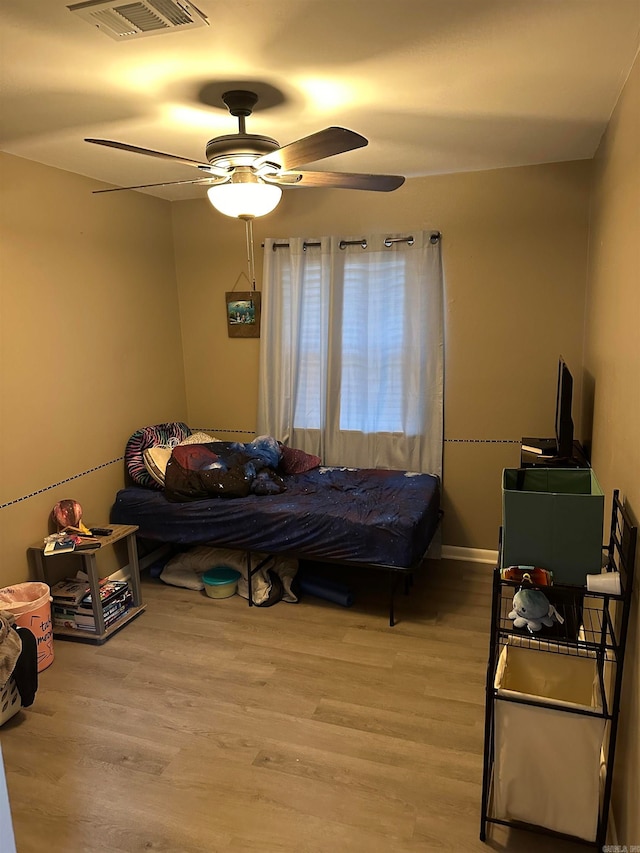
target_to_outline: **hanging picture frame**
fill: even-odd
[[[257,291],[234,291],[225,293],[228,337],[249,338],[260,337],[261,301],[261,293]]]

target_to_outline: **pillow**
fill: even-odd
[[[280,464],[280,469],[283,473],[288,474],[304,473],[318,467],[321,463],[321,457],[309,454],[299,449],[290,448],[282,445],[280,447],[282,454]]]
[[[193,547],[173,557],[167,562],[160,575],[161,580],[168,584],[199,591],[204,589],[202,575],[205,571],[223,566],[242,569],[246,562],[245,556],[242,552],[219,549],[205,545]]]
[[[148,448],[143,451],[143,459],[146,470],[157,484],[163,488],[165,480],[165,471],[172,452],[172,448],[164,446],[156,446]]]
[[[166,468],[173,449],[171,446],[161,446],[159,445],[147,448],[143,452],[143,460],[146,470],[157,484],[164,489]],[[180,442],[175,446],[210,443],[219,440],[215,437],[203,432],[195,432]]]
[[[220,439],[205,432],[199,431],[200,432],[195,432],[183,440],[179,442],[180,445],[199,444],[203,444],[215,442],[219,442]]]
[[[127,443],[125,451],[125,465],[128,473],[134,483],[141,486],[157,489],[163,488],[151,475],[145,466],[143,453],[145,449],[157,446],[168,446],[172,443],[178,443],[191,435],[191,429],[183,422],[169,422],[142,428],[133,433]]]
[[[193,547],[186,551],[173,557],[167,562],[160,575],[161,580],[168,584],[199,591],[204,588],[201,574],[210,569],[220,567],[231,567],[239,572],[238,594],[248,600],[247,563],[246,555],[239,551],[202,545]],[[282,583],[282,601],[296,603],[298,598],[292,587],[298,568],[297,559],[274,556],[271,570],[259,567],[266,555],[252,552],[250,560],[253,573],[251,583],[253,604],[260,606],[268,606],[272,588],[272,577],[269,572],[276,574]]]

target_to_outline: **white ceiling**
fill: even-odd
[[[247,132],[269,135],[284,144],[330,125],[343,125],[367,136],[370,146],[328,159],[312,168],[415,176],[590,158],[594,154],[637,53],[640,28],[640,0],[332,0],[195,0],[210,26],[117,42],[69,11],[64,0],[3,0],[0,10],[1,65],[0,144],[5,152],[121,186],[198,178],[190,166],[88,144],[84,137],[107,138],[202,161],[208,139],[237,131],[237,123],[219,99],[221,92],[251,81],[265,97],[247,123]],[[204,196],[205,189],[188,185],[150,190],[155,196],[176,199]]]

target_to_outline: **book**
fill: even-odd
[[[57,613],[67,616],[94,616],[93,608],[84,606],[81,604],[72,604],[71,602],[53,601],[53,610]],[[115,609],[123,603],[130,603],[132,599],[131,590],[127,590],[116,598],[112,598],[102,609],[103,614]]]
[[[127,581],[108,581],[101,585],[99,589],[100,600],[101,600],[103,607],[108,601],[129,588]],[[82,599],[80,603],[85,606],[90,607],[92,604],[92,597],[90,591]]]
[[[79,605],[82,599],[90,593],[90,588],[88,579],[84,572],[78,572],[77,576],[63,579],[54,584],[50,590],[54,605],[67,606]],[[101,587],[109,581],[109,577],[98,579],[98,583]]]
[[[117,607],[112,609],[102,616],[106,628],[119,618],[124,613],[130,609],[131,601],[120,603]],[[75,623],[85,627],[95,627],[97,623],[95,616],[91,614],[86,614],[79,613],[74,616]]]
[[[48,556],[65,553],[69,553],[75,551],[75,543],[71,537],[66,537],[62,538],[50,539],[44,543],[43,555]]]
[[[66,612],[54,610],[53,615],[53,620],[54,626],[94,632],[97,630],[96,621],[94,616],[70,612]],[[105,629],[109,627],[120,619],[130,609],[130,603],[123,603],[104,616],[104,621]]]
[[[557,443],[555,439],[549,438],[534,438],[528,437],[522,439],[521,446],[522,451],[542,456],[555,456],[557,451]]]
[[[68,605],[54,605],[52,612],[55,625],[66,627],[76,627],[95,631],[96,619],[92,610],[86,610],[78,606]],[[128,590],[103,609],[103,617],[106,628],[129,609],[133,601],[132,591]]]
[[[87,593],[89,589],[87,582],[78,580],[65,579],[56,583],[51,589],[51,594],[54,603],[62,603],[79,604],[81,600]]]
[[[83,550],[96,549],[100,548],[102,543],[95,537],[76,536],[75,539],[75,550]]]
[[[521,450],[525,452],[532,453],[538,455],[542,455],[542,448],[534,447],[529,445],[521,444]]]
[[[76,616],[75,623],[77,627],[87,630],[96,630],[96,620],[90,617]],[[104,622],[105,628],[109,627],[121,617],[129,608],[124,606],[112,611],[109,615],[104,617]]]
[[[132,600],[132,594],[128,587],[115,596],[102,603],[102,609],[105,614],[119,605],[125,600],[130,601]],[[93,606],[89,604],[84,604],[82,601],[73,607],[74,611],[80,615],[93,615]]]

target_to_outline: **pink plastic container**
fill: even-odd
[[[0,589],[0,610],[11,613],[15,618],[17,626],[27,628],[33,633],[36,640],[37,652],[37,668],[39,673],[45,669],[53,662],[54,656],[50,589],[47,584],[40,582],[27,582]]]

